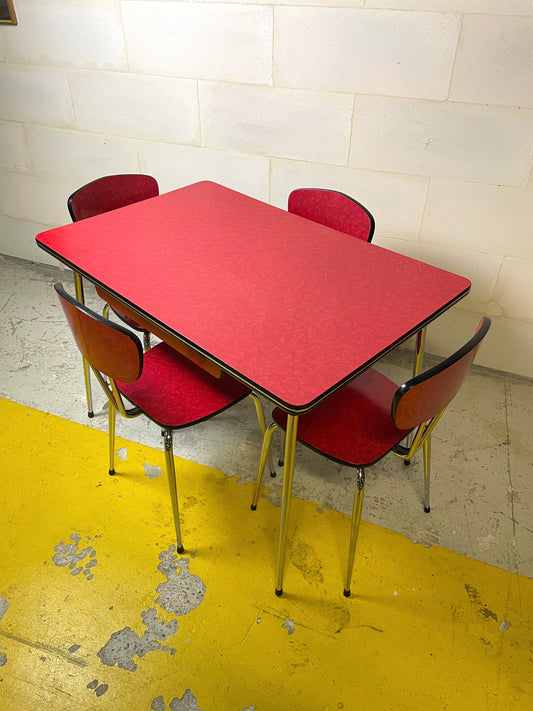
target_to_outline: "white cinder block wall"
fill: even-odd
[[[533,0],[279,0],[224,1],[130,0],[14,0],[19,24],[0,28],[0,252],[38,261],[50,259],[34,246],[35,233],[69,221],[65,199],[75,188],[103,174],[142,171],[155,175],[163,192],[202,179],[212,179],[284,208],[291,188],[317,185],[342,190],[364,202],[376,216],[376,243],[468,276],[474,282],[470,296],[430,328],[428,350],[444,354],[469,335],[481,312],[494,316],[493,328],[477,362],[533,378]]]

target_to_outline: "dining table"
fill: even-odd
[[[299,416],[311,409],[411,337],[425,332],[425,327],[469,293],[471,284],[467,278],[380,246],[357,239],[212,181],[201,181],[110,212],[42,232],[36,236],[37,245],[95,286],[99,294],[160,337],[207,368],[215,378],[229,374],[288,413],[285,443],[280,531],[275,591],[279,596],[282,590]]]

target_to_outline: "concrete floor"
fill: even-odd
[[[428,546],[437,545],[525,576],[533,577],[533,436],[531,427],[533,411],[533,382],[474,367],[460,392],[437,427],[433,438],[431,514],[422,512],[423,468],[421,456],[408,468],[391,455],[368,471],[363,518],[407,536],[411,541]],[[0,396],[102,430],[108,429],[104,398],[94,383],[95,418],[88,420],[81,362],[51,285],[61,280],[67,288],[72,286],[71,272],[0,256],[0,345],[1,355]],[[248,400],[199,427],[175,433],[175,453],[182,457],[218,469],[244,483],[255,477],[261,442],[252,402]],[[297,449],[294,483],[294,495],[345,513],[351,513],[354,483],[353,470],[340,467],[303,448]],[[143,419],[127,421],[117,420],[117,435],[154,447],[161,447],[159,428]],[[398,384],[410,376],[411,353],[405,349],[390,355],[381,366]],[[269,500],[276,504],[280,498],[281,475],[273,480],[266,476],[264,482],[270,485]],[[100,309],[101,304],[90,287],[86,288],[86,303]]]

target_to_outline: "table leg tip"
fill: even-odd
[[[350,597],[351,594],[351,590],[349,589],[344,589],[343,593],[345,597]]]
[[[283,594],[283,590],[282,588],[280,589],[276,589],[275,592],[276,596],[281,597]]]

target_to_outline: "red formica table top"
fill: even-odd
[[[470,282],[463,277],[348,236],[212,182],[204,181],[104,214],[41,233],[37,237],[37,244],[139,313],[293,413],[303,412],[439,315],[470,291]]]

